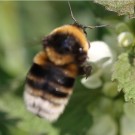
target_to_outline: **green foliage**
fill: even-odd
[[[106,42],[112,53],[113,59],[111,64],[107,66],[103,66],[104,61],[100,61],[100,63],[94,63],[91,77],[94,76],[94,80],[89,79],[92,84],[87,80],[87,86],[95,86],[97,87],[86,88],[81,82],[82,77],[77,79],[74,88],[74,92],[64,112],[58,121],[51,123],[34,115],[26,110],[23,99],[24,84],[26,75],[32,63],[33,56],[42,48],[41,43],[42,38],[48,34],[52,30],[57,27],[66,24],[70,24],[73,22],[71,18],[67,2],[50,1],[46,2],[36,1],[34,2],[28,1],[16,2],[0,2],[0,135],[75,135],[131,135],[135,134],[135,119],[134,115],[135,111],[135,86],[134,82],[135,78],[134,63],[134,43],[135,39],[134,37],[135,29],[134,31],[135,24],[134,20],[116,16],[116,14],[110,13],[101,6],[91,1],[83,2],[85,1],[80,2],[76,1],[71,2],[72,9],[77,20],[82,24],[95,25],[109,24],[112,26],[109,27],[91,30],[87,30],[87,37],[89,41],[100,40]],[[134,13],[132,7],[135,5],[131,5],[131,11],[127,6],[122,14],[129,14],[131,17]],[[115,81],[111,82],[112,72],[113,67],[113,80],[117,80]],[[131,102],[125,103],[125,101],[133,101]],[[108,4],[106,0],[104,4]],[[117,56],[118,60],[116,62]]]
[[[135,76],[135,70],[134,66],[130,64],[129,57],[127,53],[122,53],[119,57],[117,62],[115,63],[114,70],[112,78],[114,80],[116,79],[118,82],[118,91],[122,91],[121,90],[125,93],[125,100],[127,101],[131,101],[135,103],[135,82],[134,84]]]
[[[117,0],[107,0],[109,1],[101,0],[95,0],[93,1],[102,5],[105,6],[106,9],[110,11],[113,11],[118,13],[118,15],[129,15],[130,18],[135,17],[134,14],[135,16],[134,9],[135,5],[135,1],[133,0],[127,0],[129,1],[125,0],[127,1],[123,0],[124,1],[120,0],[115,1]]]

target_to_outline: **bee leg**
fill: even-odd
[[[87,80],[88,76],[90,76],[92,70],[92,66],[88,65],[84,65],[80,67],[79,68],[79,74],[81,75],[85,75],[85,76]]]
[[[84,67],[84,71],[86,76],[86,79],[89,77],[92,71],[92,66],[88,65]]]

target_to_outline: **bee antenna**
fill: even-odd
[[[71,6],[69,1],[68,0],[68,5],[70,10],[70,14],[73,20],[74,20],[74,24],[84,29],[89,28],[91,29],[105,27],[109,26],[111,25],[106,25],[92,26],[88,26],[80,24],[75,18],[73,14]]]
[[[78,22],[75,18],[73,14],[71,6],[69,1],[68,0],[69,10],[70,8],[70,12],[72,19],[76,22],[74,23],[78,23]]]
[[[111,25],[106,24],[108,25],[104,25],[94,26],[84,26],[84,28],[91,28],[89,29],[100,28],[109,26]]]

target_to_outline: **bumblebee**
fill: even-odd
[[[71,15],[75,23],[71,25],[66,25],[59,27],[55,29],[47,36],[43,39],[43,49],[34,57],[33,64],[28,73],[26,78],[26,82],[24,94],[24,99],[28,110],[39,116],[44,118],[52,122],[58,119],[59,116],[63,113],[64,109],[68,102],[73,91],[73,88],[76,77],[80,75],[86,74],[86,72],[91,71],[90,67],[88,71],[88,67],[84,64],[87,58],[87,54],[89,47],[90,47],[89,42],[86,37],[86,33],[85,30],[86,26],[81,25],[77,22],[73,16],[72,12],[71,11]],[[90,27],[91,29],[91,26],[87,26]]]
[[[85,66],[82,66],[85,61],[87,57],[87,52],[89,48],[89,42],[88,42],[83,29],[78,25],[74,24],[72,25],[68,25],[62,26],[53,30],[48,36],[43,39],[43,50],[36,55],[33,61],[33,64],[29,71],[28,75],[27,75],[25,88],[24,97],[28,110],[36,114],[49,120],[50,121],[55,121],[63,111],[73,91],[73,87],[76,77],[85,73]]]

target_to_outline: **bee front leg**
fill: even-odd
[[[79,75],[85,75],[85,76],[87,80],[88,76],[90,76],[92,70],[92,66],[88,65],[82,65],[84,66],[80,66],[79,69]]]

